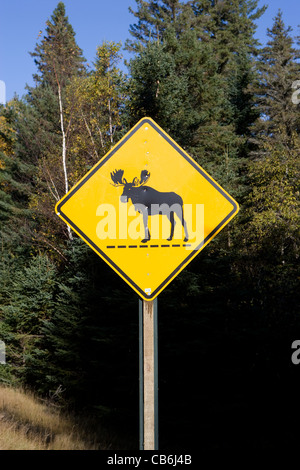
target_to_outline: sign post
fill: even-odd
[[[140,450],[158,450],[158,332],[157,309],[157,298],[153,301],[140,301],[139,318],[139,328],[140,364]]]
[[[142,300],[140,304],[140,407],[141,411],[140,434],[140,446],[145,449],[158,449],[157,401],[157,297],[162,291],[238,213],[238,204],[225,190],[161,128],[150,118],[143,118],[58,202],[55,209],[58,216],[65,222],[117,273],[130,285]]]

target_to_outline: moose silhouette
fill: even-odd
[[[183,209],[183,200],[179,195],[173,192],[160,192],[148,186],[144,186],[150,177],[150,173],[146,170],[141,171],[140,180],[136,177],[129,184],[124,177],[123,179],[124,170],[119,169],[112,172],[111,177],[114,187],[123,186],[124,188],[121,197],[121,202],[127,203],[130,198],[136,211],[142,214],[145,233],[145,237],[141,243],[145,243],[151,239],[148,223],[148,217],[151,216],[161,214],[167,216],[171,224],[170,237],[166,240],[170,241],[173,240],[175,223],[174,214],[176,214],[183,226],[185,235],[184,242],[188,241],[188,234],[186,221],[184,220]]]

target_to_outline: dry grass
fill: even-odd
[[[0,450],[86,450],[107,449],[106,445],[101,446],[93,441],[93,437],[88,437],[88,433],[79,428],[71,419],[64,416],[59,412],[39,402],[33,395],[7,387],[0,387]]]
[[[38,441],[31,438],[27,437],[25,433],[17,429],[16,423],[9,423],[2,420],[0,423],[0,450],[43,450],[46,448],[40,445]]]

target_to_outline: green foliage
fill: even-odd
[[[1,277],[3,278],[9,274],[5,282],[1,287],[1,305],[0,312],[2,321],[0,323],[0,335],[7,347],[7,360],[16,376],[24,380],[26,368],[26,357],[40,340],[41,336],[41,329],[43,322],[52,315],[54,306],[54,294],[56,286],[55,275],[55,267],[46,257],[36,256],[29,261],[29,263],[18,268],[10,261],[6,259],[2,259]]]
[[[68,250],[65,254],[69,262],[56,280],[57,284],[55,299],[55,307],[51,315],[42,322],[41,330],[43,337],[38,347],[32,350],[27,360],[27,377],[42,394],[54,394],[57,389],[61,389],[61,401],[65,403],[99,410],[100,405],[113,412],[113,408],[121,409],[125,407],[126,393],[128,394],[128,381],[137,368],[136,356],[137,338],[137,300],[128,287],[124,289],[123,281],[107,266],[79,239],[74,239]]]
[[[174,133],[184,126],[186,118],[182,104],[188,96],[188,89],[185,77],[178,74],[176,70],[176,62],[174,56],[158,43],[150,43],[146,47],[131,63],[130,67],[131,77],[128,86],[128,93],[130,97],[129,108],[130,116],[129,127],[138,120],[143,117],[148,115],[154,119],[165,129]]]
[[[73,161],[70,173],[71,182],[74,183],[85,174],[86,170],[95,164],[99,159],[105,155],[119,137],[122,130],[120,115],[124,107],[124,98],[125,77],[117,66],[121,58],[120,52],[121,44],[104,42],[101,46],[97,47],[94,69],[86,76],[73,77],[67,88],[66,107],[66,116],[76,116],[76,119],[70,119],[70,130],[71,140],[69,154],[69,159]]]
[[[247,240],[247,255],[253,260],[250,264],[251,276],[255,276],[263,297],[272,298],[271,308],[281,308],[283,299],[287,307],[294,311],[296,298],[291,294],[296,287],[299,277],[297,262],[299,250],[299,159],[298,106],[291,102],[292,83],[296,78],[299,71],[299,65],[296,60],[298,53],[293,47],[293,41],[290,35],[290,28],[286,28],[282,19],[282,14],[280,11],[274,20],[273,28],[268,29],[269,43],[259,54],[257,66],[261,76],[258,86],[253,88],[257,93],[258,108],[260,115],[253,127],[255,145],[252,154],[256,158],[249,163],[249,176],[252,192],[248,201],[248,223],[244,235]]]
[[[1,224],[0,227],[0,234],[2,246],[2,251],[7,250],[16,253],[27,251],[23,244],[30,240],[34,224],[32,212],[29,207],[31,194],[34,186],[34,179],[36,172],[32,157],[22,151],[19,144],[19,135],[21,131],[21,118],[23,103],[13,99],[6,107],[1,109],[0,116],[0,217]]]
[[[157,1],[147,0],[136,0],[137,5],[137,9],[136,13],[130,6],[129,10],[139,21],[135,24],[130,26],[129,32],[136,40],[128,40],[126,44],[127,49],[137,52],[141,50],[141,46],[145,46],[148,42],[153,41],[159,43],[163,42],[166,32],[171,24],[177,34],[180,34],[182,25],[181,20],[182,13],[186,11],[186,8],[190,13],[190,6],[179,0],[161,0]]]

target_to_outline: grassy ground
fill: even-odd
[[[7,387],[0,386],[0,450],[103,450],[111,448],[111,439],[105,433],[100,437],[89,433],[86,426],[81,421],[80,426],[71,418],[64,416],[58,411],[52,407],[39,401],[32,395],[23,391]]]

